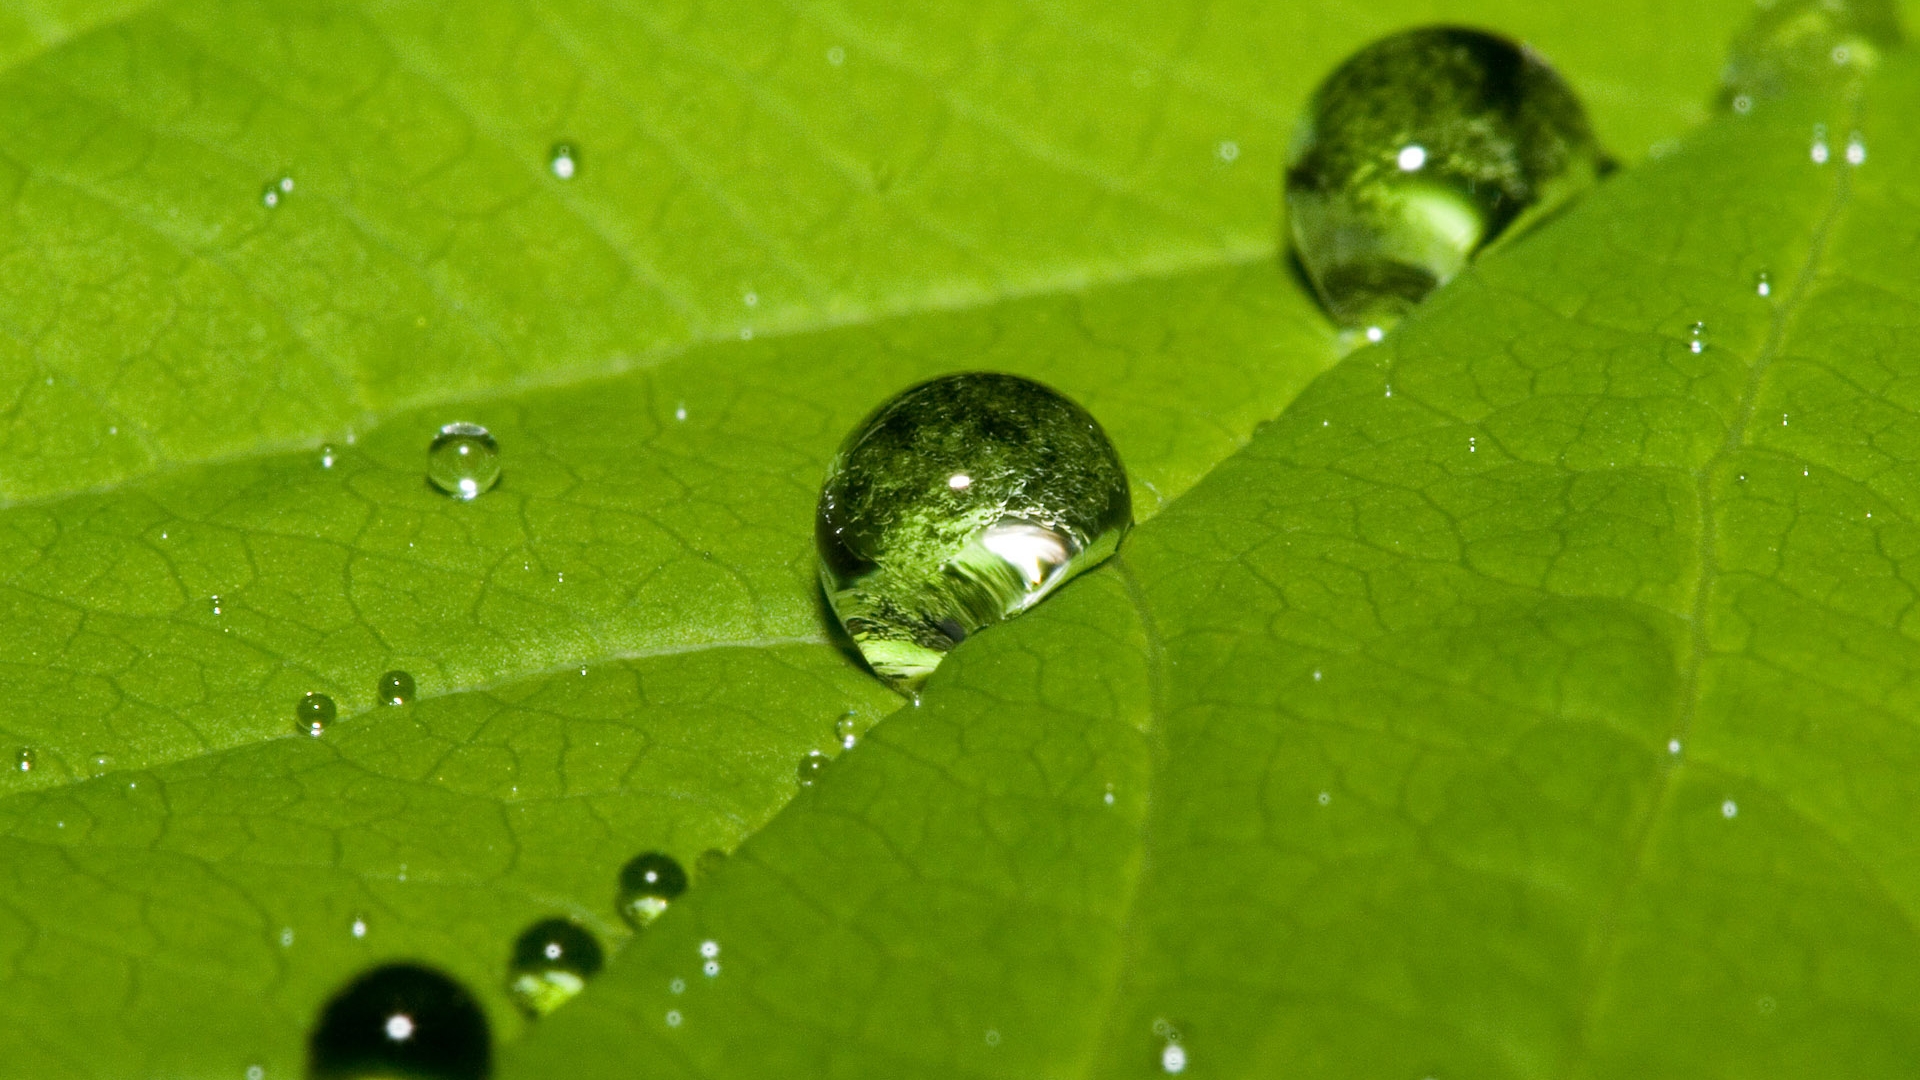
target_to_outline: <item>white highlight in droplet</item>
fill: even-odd
[[[1183,1073],[1187,1065],[1187,1054],[1184,1048],[1179,1044],[1170,1042],[1163,1048],[1161,1056],[1161,1066],[1165,1074],[1178,1074]]]
[[[843,47],[837,45],[827,48],[826,57],[828,63],[833,66],[839,66],[843,64],[846,58],[846,52]]]
[[[1680,754],[1682,749],[1681,739],[1675,738],[1669,740],[1667,747],[1669,753],[1675,755]]]
[[[721,964],[716,960],[709,960],[703,966],[703,972],[709,978],[717,976],[721,970]]]
[[[1366,327],[1365,336],[1368,341],[1374,343],[1378,343],[1384,339],[1384,331],[1382,327],[1376,326]]]
[[[1850,136],[1844,152],[1846,162],[1852,166],[1858,166],[1864,163],[1867,158],[1867,152],[1863,138],[1859,133],[1855,133]]]
[[[1397,154],[1397,163],[1399,169],[1405,172],[1413,172],[1422,169],[1427,161],[1429,155],[1423,146],[1415,144],[1403,147]]]
[[[972,482],[971,477],[964,473],[956,473],[949,477],[947,483],[951,490],[958,491],[968,490]]]
[[[1216,155],[1224,163],[1231,163],[1238,159],[1240,149],[1237,142],[1230,140],[1223,140],[1216,146]]]
[[[676,1028],[681,1025],[682,1019],[681,1013],[677,1010],[669,1010],[665,1015],[665,1021],[668,1027]]]
[[[362,919],[357,918],[351,924],[350,931],[353,937],[357,939],[363,939],[366,935],[368,931],[367,923]]]
[[[1738,812],[1738,808],[1736,802],[1731,799],[1726,799],[1721,806],[1721,811],[1723,818],[1730,819],[1734,818]]]
[[[1826,130],[1825,125],[1814,125],[1813,141],[1810,148],[1810,158],[1815,165],[1823,165],[1828,162],[1830,155],[1830,149],[1826,139]]]
[[[415,1024],[409,1015],[404,1013],[396,1013],[388,1018],[385,1025],[385,1033],[390,1040],[396,1042],[405,1042],[411,1038],[415,1030]]]
[[[717,941],[709,939],[701,943],[699,947],[699,952],[702,957],[711,959],[718,956],[720,952],[720,947]]]
[[[1317,796],[1317,801],[1319,805],[1326,806],[1330,804],[1331,798],[1330,792],[1326,791],[1320,791]]]

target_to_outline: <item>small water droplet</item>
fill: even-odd
[[[1810,147],[1809,155],[1813,163],[1817,165],[1824,165],[1830,159],[1830,150],[1826,137],[1826,126],[1818,123],[1814,128],[1813,140]]]
[[[264,1080],[265,1074],[265,1070],[263,1066],[255,1064],[249,1066],[245,1072],[246,1080]]]
[[[89,757],[89,767],[90,775],[96,777],[103,775],[110,771],[112,763],[110,755],[103,753],[95,753]]]
[[[457,422],[445,425],[429,446],[427,476],[430,483],[443,493],[463,501],[470,501],[489,490],[498,482],[501,472],[497,443],[487,429],[477,424]]]
[[[363,939],[368,935],[369,925],[364,916],[356,916],[350,924],[350,934],[355,940]]]
[[[984,1036],[985,1045],[989,1047],[996,1047],[1000,1044],[1001,1038],[1000,1033],[994,1029],[987,1029]]]
[[[910,388],[881,405],[849,436],[830,466],[818,503],[815,531],[824,586],[835,613],[875,672],[907,692],[917,687],[954,645],[974,632],[1028,610],[1067,580],[1113,553],[1132,520],[1127,476],[1106,434],[1087,411],[1046,386],[1007,374],[971,373],[941,377]],[[968,477],[963,488],[951,483],[956,474]]]
[[[1850,136],[1844,152],[1846,162],[1852,166],[1859,166],[1867,160],[1867,150],[1863,137],[1860,133],[1856,132]]]
[[[835,735],[843,749],[852,749],[858,742],[858,724],[856,718],[850,714],[837,719],[834,726]]]
[[[701,942],[698,952],[704,958],[711,959],[718,957],[721,951],[719,943],[711,938]]]
[[[721,964],[716,960],[708,960],[703,965],[703,972],[708,978],[716,977],[721,973]]]
[[[1735,94],[1730,101],[1731,108],[1736,114],[1745,115],[1751,112],[1753,105],[1751,96],[1746,94]]]
[[[677,1010],[669,1010],[665,1015],[665,1022],[668,1027],[672,1028],[676,1028],[681,1025],[683,1019],[681,1013]]]
[[[1116,803],[1116,791],[1114,783],[1108,782],[1105,786],[1103,797],[1103,801],[1105,805],[1111,806]]]
[[[571,144],[564,142],[554,144],[550,152],[549,169],[555,177],[562,180],[571,180],[576,174],[578,166],[575,150]]]
[[[425,1080],[484,1080],[491,1072],[491,1041],[485,1016],[467,991],[442,973],[412,964],[392,964],[364,973],[336,994],[324,1008],[309,1038],[309,1080],[362,1080],[398,1076]]]
[[[264,207],[270,209],[276,208],[282,200],[282,193],[277,183],[269,183],[262,189],[261,202]]]
[[[296,705],[295,714],[296,730],[313,737],[319,737],[335,719],[337,712],[335,703],[327,694],[310,692],[303,696]]]
[[[799,783],[803,786],[811,786],[827,767],[831,760],[816,750],[810,752],[800,760],[796,772]]]
[[[1469,453],[1477,453],[1477,437],[1471,436],[1469,438]]]
[[[669,992],[676,995],[684,993],[686,989],[686,981],[682,978],[676,977],[671,979],[668,985]]]
[[[37,763],[37,753],[32,747],[22,747],[17,752],[15,756],[16,767],[18,771],[24,773],[32,771]]]
[[[211,613],[216,616],[222,615],[221,598],[217,595],[210,596],[211,608]]]
[[[1329,791],[1320,791],[1317,796],[1317,801],[1319,805],[1324,806],[1330,805],[1331,795]]]
[[[1162,1049],[1160,1060],[1162,1071],[1167,1074],[1180,1074],[1186,1070],[1188,1062],[1187,1049],[1177,1042],[1169,1042]]]
[[[748,308],[756,307],[759,301],[758,293],[749,289],[743,296],[743,302]]]
[[[1367,341],[1371,343],[1378,343],[1384,340],[1385,334],[1384,328],[1379,326],[1370,326],[1365,329],[1364,334]]]
[[[321,453],[320,464],[323,469],[331,469],[335,463],[336,459],[336,453],[334,447],[330,444],[324,444],[321,448]]]
[[[555,918],[536,923],[523,932],[514,944],[508,982],[509,993],[528,1013],[536,1017],[545,1016],[579,993],[586,981],[599,971],[603,962],[602,949],[592,935],[572,922]]]
[[[1323,672],[1319,669],[1314,669],[1311,674],[1312,680],[1315,682],[1320,682],[1323,678]]]
[[[842,65],[846,58],[846,50],[837,44],[828,48],[826,52],[826,59],[829,64],[836,67]]]
[[[1678,738],[1671,738],[1667,744],[1667,748],[1670,755],[1679,755],[1682,750],[1682,741]]]
[[[1704,338],[1705,328],[1703,322],[1696,321],[1691,326],[1689,332],[1689,351],[1694,354],[1700,354],[1705,351],[1706,345]]]
[[[1738,814],[1738,808],[1736,802],[1731,799],[1726,799],[1721,805],[1721,811],[1723,818],[1732,819]]]
[[[385,672],[378,679],[376,689],[376,699],[379,704],[396,706],[405,705],[413,701],[416,695],[416,685],[412,676],[406,671],[397,669]]]
[[[1285,175],[1287,212],[1294,248],[1330,314],[1346,326],[1392,321],[1460,272],[1478,249],[1532,209],[1551,207],[1594,182],[1606,162],[1576,95],[1537,54],[1501,37],[1471,30],[1429,27],[1394,34],[1357,51],[1321,83],[1308,107]]]
[[[676,407],[675,414],[675,420],[684,422],[687,418],[688,413],[684,404],[681,404]]]
[[[1224,163],[1230,164],[1237,160],[1241,150],[1238,143],[1232,140],[1223,140],[1217,144],[1215,152],[1217,157]]]
[[[616,905],[621,914],[637,929],[645,926],[665,911],[671,902],[687,890],[687,878],[684,870],[678,862],[664,853],[648,852],[635,857],[626,864],[621,871]]]
[[[1756,273],[1755,282],[1755,289],[1757,296],[1768,297],[1772,294],[1772,285],[1769,271],[1762,270]]]

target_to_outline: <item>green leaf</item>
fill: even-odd
[[[1194,788],[1220,799],[1245,755],[1187,755],[1171,742],[1171,644],[1203,638],[1226,656],[1283,641],[1245,635],[1262,614],[1253,581],[1222,580],[1217,628],[1185,639],[1148,596],[1177,587],[1178,538],[1216,521],[1220,542],[1273,536],[1250,474],[1299,413],[1235,457],[1345,347],[1274,255],[1278,169],[1290,124],[1318,77],[1358,44],[1397,26],[1444,16],[1531,39],[1586,93],[1603,138],[1629,161],[1704,118],[1732,0],[1678,13],[1648,2],[1543,11],[1541,5],[1233,5],[1203,11],[999,3],[901,13],[895,5],[16,4],[0,15],[0,750],[31,749],[33,769],[0,779],[0,1061],[32,1077],[299,1073],[305,1032],[321,1002],[359,969],[407,956],[445,968],[476,991],[507,1044],[526,1034],[502,991],[511,937],[528,921],[563,913],[618,947],[617,867],[638,850],[669,850],[689,866],[780,821],[627,951],[526,1059],[592,1076],[706,1052],[659,1042],[633,994],[663,992],[699,927],[750,917],[758,942],[728,930],[725,977],[716,988],[764,978],[765,1000],[807,1004],[771,1030],[765,1011],[732,1017],[805,1071],[831,1053],[851,1073],[899,1061],[971,1062],[980,1035],[955,1025],[1008,1004],[1000,1056],[976,1068],[1127,1068],[1139,993],[1110,979],[1103,1009],[1084,1004],[1089,971],[1137,971],[1199,995],[1219,990],[1196,958],[1192,981],[1144,967],[1178,955],[1131,915],[1150,897],[1141,833],[1181,760]],[[813,584],[810,509],[826,456],[857,417],[908,382],[953,369],[998,368],[1043,378],[1088,406],[1113,436],[1135,480],[1135,507],[1151,519],[1123,565],[983,637],[939,677],[926,708],[887,724],[907,748],[943,729],[938,753],[881,770],[892,735],[834,767],[812,798],[781,815],[807,751],[850,711],[866,727],[897,705],[831,638]],[[444,422],[484,422],[500,438],[506,475],[498,491],[457,505],[426,489],[423,448]],[[897,904],[891,932],[795,915],[785,867],[808,845],[862,895]],[[832,944],[868,943],[917,979],[960,963],[973,987],[940,1003],[873,977],[858,996],[812,997]],[[954,854],[924,879],[953,883],[924,908],[893,854],[839,834],[873,820],[960,841],[987,826],[996,843]],[[1603,258],[1565,277],[1576,309],[1636,327],[1671,283],[1634,279]],[[1493,273],[1439,300],[1419,334],[1565,327],[1529,305],[1471,317]],[[1198,1046],[1289,1056],[1268,1032],[1176,1002]],[[965,905],[1015,874],[1060,932]],[[319,741],[293,735],[292,706],[308,690],[335,697],[340,721]],[[394,667],[412,672],[422,701],[400,709],[372,705],[374,679]],[[1748,205],[1694,270],[1753,252]],[[956,818],[952,777],[981,777],[1005,798]],[[1562,265],[1570,223],[1498,265]],[[1283,952],[1290,939],[1265,924],[1215,958]],[[835,1008],[885,1036],[827,1043]],[[1261,863],[1232,850],[1212,908]],[[1033,793],[1089,782],[1092,802],[1067,811]],[[1685,444],[1686,416],[1648,429],[1650,445]],[[579,147],[571,180],[549,169],[551,147]],[[1320,386],[1318,401],[1378,360],[1357,359]],[[1642,226],[1676,228],[1675,189]],[[688,1010],[689,1047],[723,1014]],[[887,799],[820,820],[831,800]],[[1342,857],[1387,850],[1357,831]],[[1319,580],[1329,611],[1351,579]],[[1676,521],[1648,520],[1650,534],[1680,536]]]
[[[1920,878],[1911,772],[1919,760],[1909,574],[1920,442],[1901,359],[1914,345],[1913,208],[1920,67],[1902,57],[1858,101],[1788,100],[1721,121],[1439,293],[1385,342],[1340,364],[1198,487],[1136,532],[1117,560],[1021,622],[970,642],[930,679],[921,706],[887,722],[738,853],[698,902],[627,951],[588,997],[510,1051],[506,1077],[609,1073],[641,1060],[658,1076],[1144,1076],[1175,1041],[1191,1075],[1373,1077],[1890,1077],[1920,1058]],[[697,976],[698,941],[720,943],[723,972]],[[1830,161],[1810,161],[1816,123],[1830,134]]]

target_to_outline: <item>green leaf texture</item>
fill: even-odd
[[[1187,496],[1136,532],[1118,561],[1030,618],[962,650],[930,681],[922,705],[882,727],[741,851],[693,909],[625,954],[592,996],[511,1051],[510,1077],[550,1076],[562,1061],[655,1060],[658,1076],[1142,1076],[1160,1072],[1171,1034],[1191,1075],[1346,1077],[1887,1077],[1920,1061],[1920,908],[1913,633],[1914,389],[1901,359],[1915,347],[1913,174],[1920,142],[1903,123],[1920,105],[1920,68],[1903,59],[1856,101],[1789,100],[1716,124],[1439,294],[1383,344],[1339,365]],[[726,969],[710,981],[692,975],[697,940],[720,942]],[[1815,124],[1834,135],[1827,164],[1812,162]]]
[[[1157,1070],[1166,1020],[1191,1049],[1194,1075],[1732,1075],[1910,1059],[1912,946],[1903,912],[1900,340],[1913,210],[1901,201],[1903,72],[1856,105],[1784,104],[1667,150],[1705,111],[1740,4],[1142,5],[128,3],[35,0],[0,16],[0,753],[32,752],[0,785],[0,1076],[299,1076],[307,1026],[327,994],[373,962],[412,957],[448,970],[482,998],[511,1075],[1136,1075]],[[1388,346],[1351,357],[1276,251],[1279,165],[1298,106],[1326,69],[1371,37],[1424,20],[1488,24],[1537,44],[1585,95],[1609,147],[1644,166],[1441,295]],[[983,367],[1040,377],[1086,404],[1116,439],[1145,523],[1118,564],[960,651],[913,710],[866,675],[831,633],[812,579],[811,506],[827,455],[870,406],[918,378]],[[502,993],[512,935],[551,914],[578,918],[620,955],[580,1001],[531,1028]],[[447,421],[484,422],[502,443],[501,488],[464,506],[425,487],[424,444]],[[700,867],[693,891],[636,939],[612,908],[617,867],[650,848]],[[849,715],[870,735],[795,804],[795,764]],[[293,734],[294,701],[329,692],[342,716],[321,740]],[[416,706],[375,707],[374,679],[398,666],[420,681]],[[1832,129],[1836,165],[1806,162],[1813,122]],[[1867,165],[1837,165],[1852,129],[1868,133]],[[700,975],[695,944],[722,941],[722,974]],[[579,148],[571,181],[547,167],[559,141]]]

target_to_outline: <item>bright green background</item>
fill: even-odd
[[[1697,129],[1743,5],[1305,4],[635,5],[27,4],[0,21],[0,749],[33,747],[34,769],[0,777],[0,1076],[298,1076],[305,1028],[330,990],[373,961],[412,956],[448,969],[482,995],[502,1044],[501,1076],[1140,1076],[1158,1067],[1157,1019],[1180,1027],[1197,1076],[1891,1076],[1920,1058],[1915,651],[1908,625],[1919,398],[1900,361],[1913,353],[1917,70],[1896,60],[1856,103],[1805,97]],[[1042,377],[1099,415],[1130,466],[1143,525],[1117,560],[1022,621],[969,641],[930,686],[796,800],[795,763],[851,711],[864,728],[899,707],[830,637],[811,581],[810,510],[826,455],[862,412],[916,378],[979,366]],[[1392,27],[1443,18],[1496,26],[1539,45],[1583,94],[1627,172],[1310,386],[1346,349],[1276,254],[1279,157],[1304,94],[1343,54]],[[621,953],[583,998],[533,1030],[501,993],[513,933],[546,914],[575,915]],[[738,851],[635,943],[611,908],[618,865],[643,849]],[[503,486],[468,506],[424,488],[424,442],[451,419],[485,422],[503,444]],[[310,688],[335,695],[342,718],[320,741],[292,735],[292,703]],[[1812,125],[1865,135],[1865,166],[1809,163]],[[373,679],[397,665],[419,677],[420,705],[376,710]],[[563,138],[579,147],[579,176],[554,179],[546,155]],[[722,943],[722,974],[698,974],[697,942]],[[259,193],[282,174],[297,186],[272,210]]]

